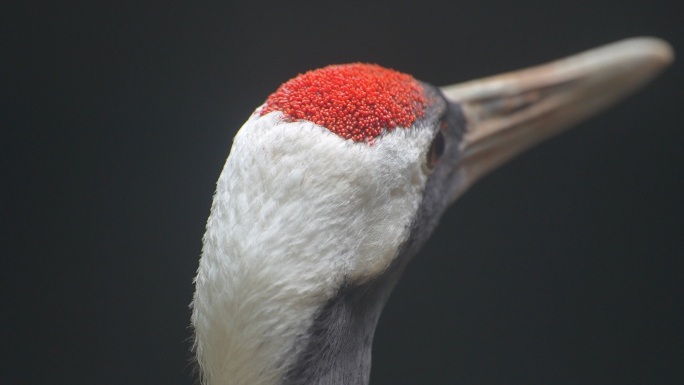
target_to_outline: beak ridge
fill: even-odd
[[[648,82],[674,60],[674,51],[668,43],[660,39],[651,37],[639,37],[625,40],[603,46],[562,59],[534,67],[455,85],[442,87],[441,91],[447,99],[462,106],[466,119],[466,133],[461,144],[462,158],[457,166],[464,169],[466,177],[466,184],[460,194],[477,180],[506,161],[535,144],[566,129],[617,102]]]

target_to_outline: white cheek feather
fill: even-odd
[[[295,340],[310,328],[317,310],[335,295],[344,280],[361,282],[382,273],[397,255],[398,249],[408,236],[408,227],[419,205],[427,177],[424,170],[425,155],[433,134],[426,127],[398,128],[377,138],[374,145],[346,140],[324,128],[307,121],[283,122],[280,113],[274,112],[264,116],[253,115],[239,131],[219,180],[205,234],[203,251],[197,276],[192,321],[196,331],[197,356],[207,384],[276,385],[287,366],[296,357]]]

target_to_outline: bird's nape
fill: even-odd
[[[672,61],[673,53],[668,44],[653,38],[637,38],[613,44],[542,66],[440,89],[418,81],[407,75],[375,65],[359,64],[332,66],[301,75],[285,83],[251,116],[237,134],[219,181],[207,226],[193,304],[192,324],[195,330],[195,349],[203,380],[207,384],[265,385],[284,384],[365,384],[369,381],[371,344],[381,310],[406,265],[426,241],[451,203],[484,175],[527,148],[600,111],[647,82]]]

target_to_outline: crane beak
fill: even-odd
[[[464,184],[457,194],[461,194],[477,180],[508,160],[535,144],[560,132],[610,106],[645,84],[673,61],[674,53],[668,42],[655,38],[643,37],[620,41],[539,66],[455,85],[442,87],[442,92],[447,99],[462,106],[466,119],[466,132],[460,144],[462,156],[455,167],[460,168],[465,176]]]

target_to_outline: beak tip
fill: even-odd
[[[663,69],[672,63],[675,58],[675,53],[673,47],[666,41],[656,37],[639,37],[637,38],[629,39],[625,42],[632,46],[635,52],[652,63],[656,67],[659,69]]]
[[[673,48],[670,44],[663,40],[660,40],[659,55],[660,62],[662,63],[663,67],[670,65],[675,59],[675,53]]]

